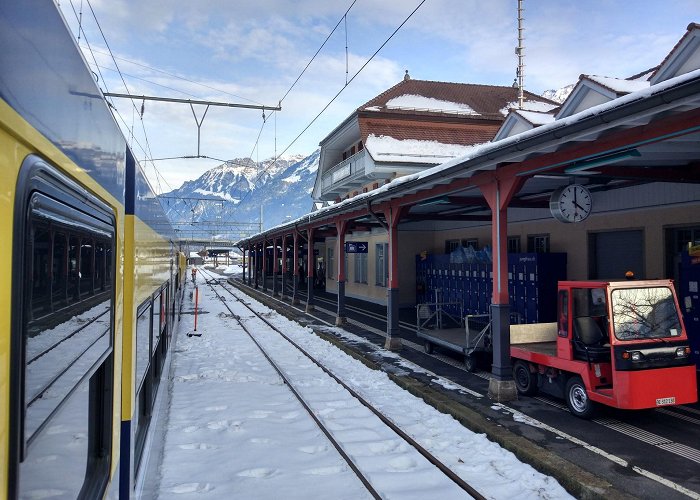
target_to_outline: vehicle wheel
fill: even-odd
[[[528,364],[519,360],[513,364],[513,376],[518,393],[527,396],[535,395],[538,391],[537,380],[537,374],[531,372]]]
[[[567,405],[572,414],[580,418],[588,419],[591,418],[595,410],[595,403],[589,399],[585,386],[581,378],[577,376],[573,376],[567,381],[565,393]]]
[[[476,358],[475,354],[467,354],[469,355],[465,355],[465,366],[466,370],[470,372],[474,372],[476,369]]]
[[[429,340],[425,340],[423,345],[425,353],[430,354],[432,354],[434,349],[433,345]]]

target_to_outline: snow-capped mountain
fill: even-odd
[[[541,96],[543,97],[556,102],[563,103],[569,95],[574,88],[575,84],[570,84],[566,86],[556,90],[553,89],[544,91]]]
[[[209,170],[195,180],[185,182],[180,188],[163,195],[163,204],[170,219],[185,235],[203,232],[218,233],[228,239],[239,223],[259,223],[262,209],[263,228],[273,227],[287,220],[296,218],[311,211],[312,201],[310,194],[315,180],[320,150],[307,157],[301,155],[279,158],[274,163],[270,160],[258,164],[249,158],[231,160]]]

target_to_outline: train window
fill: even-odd
[[[80,255],[79,248],[79,240],[77,236],[71,235],[69,239],[68,253],[69,257],[68,261],[69,271],[68,294],[68,299],[70,303],[76,302],[79,298],[79,259]]]
[[[32,248],[31,274],[31,312],[34,319],[42,316],[51,312],[50,307],[51,300],[49,282],[50,277],[49,268],[49,264],[50,260],[49,255],[50,239],[48,230],[46,226],[41,225],[35,228],[32,232],[30,244]]]
[[[136,378],[137,388],[141,385],[146,374],[150,359],[151,314],[152,306],[150,298],[138,308],[136,331]]]
[[[80,289],[80,295],[83,296],[90,295],[94,293],[93,284],[94,258],[94,246],[91,238],[82,238],[80,248],[80,269],[79,273]]]
[[[13,319],[13,359],[21,360],[13,374],[18,381],[12,407],[13,428],[19,431],[19,447],[11,453],[19,464],[12,469],[17,490],[13,496],[31,498],[45,495],[48,490],[56,498],[99,497],[107,484],[111,452],[113,385],[113,290],[95,296],[91,284],[85,297],[81,297],[80,276],[84,270],[92,283],[94,239],[99,236],[109,248],[114,246],[113,219],[107,206],[41,162],[39,167],[29,165],[26,183],[17,191],[30,193],[24,204],[18,196],[14,253],[19,264],[13,274],[13,290],[25,305],[22,316]],[[50,459],[52,467],[45,467]]]
[[[105,253],[105,243],[102,241],[97,241],[95,245],[95,268],[94,272],[95,278],[94,286],[96,291],[99,292],[104,291]]]
[[[153,301],[153,324],[152,333],[153,337],[151,345],[151,351],[154,352],[158,346],[160,339],[161,306],[162,302],[162,294],[158,292]]]
[[[65,233],[54,233],[53,240],[53,249],[51,281],[51,295],[52,309],[60,308],[67,303],[67,277],[68,275],[67,262],[68,255],[67,250],[67,238]]]

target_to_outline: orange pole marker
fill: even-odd
[[[198,295],[199,295],[198,291],[198,287],[195,287],[195,310],[194,327],[194,331],[197,331],[197,327],[198,309]]]

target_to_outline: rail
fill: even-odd
[[[206,282],[228,310],[255,343],[290,388],[295,396],[306,409],[319,427],[327,436],[352,469],[375,498],[380,498],[369,481],[354,463],[350,457],[342,450],[342,446],[336,441],[310,408],[301,395],[294,388],[291,382],[269,356],[261,345],[257,342],[252,334],[244,325],[241,319],[235,315],[222,296],[214,289],[214,284],[218,285],[262,321],[271,329],[277,333],[329,376],[376,416],[387,426],[457,485],[476,499],[486,499],[481,494],[406,433],[372,405],[305,350],[239,297],[218,278],[208,279]],[[212,277],[211,273],[204,271]]]

